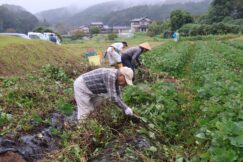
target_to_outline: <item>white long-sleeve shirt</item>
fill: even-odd
[[[123,43],[113,43],[111,46],[115,48],[115,49],[119,51],[119,53],[121,53],[123,49],[124,46]]]

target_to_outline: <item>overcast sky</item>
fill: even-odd
[[[11,4],[18,5],[24,8],[28,11],[35,14],[35,13],[46,10],[69,6],[78,6],[82,8],[85,8],[89,6],[103,2],[112,1],[126,1],[130,3],[138,3],[142,4],[147,3],[164,2],[165,0],[4,0],[0,0],[0,5],[5,4]],[[169,2],[178,1],[176,2],[189,1],[201,1],[199,0],[167,0],[165,1]]]
[[[88,5],[99,4],[97,3],[109,1],[111,0],[0,0],[0,5],[5,4],[12,4],[21,6],[27,10],[32,13],[36,13],[40,11],[51,9],[59,8],[60,7],[64,7],[72,5],[77,5],[83,7],[87,7]]]

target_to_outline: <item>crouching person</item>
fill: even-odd
[[[100,68],[83,74],[76,79],[74,83],[74,93],[78,111],[77,115],[77,119],[80,120],[86,119],[89,114],[96,109],[94,108],[99,105],[103,100],[103,98],[101,98],[101,94],[106,94],[117,106],[121,108],[126,115],[133,115],[133,113],[132,109],[127,106],[122,100],[120,96],[120,86],[123,87],[127,85],[132,85],[133,72],[131,68],[125,67],[118,69],[104,68]]]

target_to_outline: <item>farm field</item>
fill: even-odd
[[[73,80],[79,75],[96,67],[89,66],[82,54],[89,48],[94,48],[103,52],[110,43],[105,41],[102,37],[98,36],[89,41],[71,42],[67,41],[60,47],[52,46],[57,50],[44,55],[45,59],[30,59],[32,63],[40,62],[36,64],[21,64],[20,60],[18,66],[12,65],[8,68],[4,68],[12,61],[2,58],[7,52],[1,52],[0,63],[4,62],[5,66],[1,67],[0,90],[0,142],[6,140],[13,141],[6,144],[2,149],[13,147],[27,160],[32,161],[38,159],[46,161],[166,161],[205,161],[226,162],[243,161],[243,45],[243,40],[239,36],[191,37],[178,42],[167,40],[146,37],[138,34],[135,38],[127,39],[129,46],[133,46],[148,40],[154,50],[142,55],[141,61],[143,66],[137,70],[135,86],[124,88],[122,96],[125,101],[139,118],[133,118],[125,117],[117,107],[108,102],[103,103],[100,109],[93,113],[85,123],[77,123],[71,119],[75,109],[73,98]],[[49,43],[30,42],[44,51],[46,47],[49,47]],[[31,49],[15,40],[17,45],[10,44],[13,48],[25,46],[29,55],[33,54]],[[18,145],[21,141],[32,143],[29,148]],[[6,46],[0,38],[0,51],[6,51]],[[32,149],[32,155],[26,153],[28,149]],[[36,143],[29,142],[28,139],[35,139]],[[25,69],[20,69],[26,65],[32,65]],[[7,73],[8,69],[11,68],[11,73]],[[41,55],[37,50],[36,55]],[[39,148],[34,148],[38,143]],[[17,59],[23,58],[14,56]],[[14,54],[18,54],[15,49]],[[64,51],[65,55],[60,55]],[[52,53],[54,57],[49,57]]]
[[[86,66],[82,64],[88,64],[84,58],[84,54],[87,50],[91,49],[95,49],[96,51],[100,51],[104,52],[107,48],[112,42],[106,40],[106,35],[95,35],[92,39],[87,41],[83,40],[75,41],[68,40],[64,40],[61,46],[58,46],[50,42],[37,40],[24,40],[20,38],[8,37],[0,37],[0,58],[0,75],[6,76],[17,75],[22,75],[27,73],[25,72],[32,72],[40,69],[43,65],[50,64],[61,67],[66,68],[71,64],[77,69],[79,65]],[[141,33],[132,38],[124,38],[116,41],[124,40],[128,42],[129,46],[134,46],[144,42],[145,41],[149,41],[152,47],[153,47],[164,42],[160,39],[148,37]]]

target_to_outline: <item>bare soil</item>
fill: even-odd
[[[27,162],[22,156],[17,153],[13,152],[7,152],[3,154],[0,154],[0,162]]]

